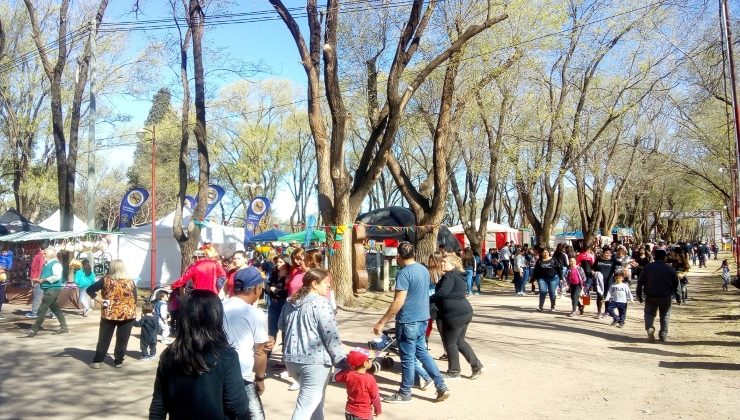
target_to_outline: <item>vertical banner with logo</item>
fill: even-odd
[[[124,228],[131,227],[135,215],[141,207],[149,199],[149,192],[144,188],[138,187],[132,189],[125,193],[120,206],[119,228]]]
[[[245,247],[254,235],[255,228],[270,208],[270,200],[266,197],[255,197],[249,204],[246,212],[244,232],[244,241]]]
[[[317,218],[313,215],[309,215],[307,218],[307,225],[306,234],[304,240],[304,248],[308,247],[310,244],[317,221]]]
[[[208,205],[205,213],[204,218],[207,218],[210,213],[218,204],[221,200],[225,194],[225,190],[219,185],[210,184],[208,191]]]
[[[195,208],[196,204],[196,198],[193,197],[189,195],[186,195],[184,199],[184,203],[185,207],[190,209],[192,210]]]

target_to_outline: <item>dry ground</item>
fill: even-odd
[[[536,296],[515,297],[511,285],[489,282],[483,295],[471,298],[476,316],[468,331],[469,340],[486,367],[482,377],[474,381],[464,379],[448,383],[453,395],[443,403],[433,402],[434,390],[415,391],[413,403],[404,405],[385,404],[382,419],[560,419],[596,416],[602,419],[654,418],[659,419],[740,419],[740,307],[740,290],[722,291],[716,262],[711,260],[708,269],[692,270],[689,303],[673,309],[669,343],[647,344],[642,324],[642,305],[629,306],[627,324],[623,330],[608,326],[609,321],[593,319],[594,305],[589,308],[588,316],[567,319],[568,298],[558,303],[558,313],[536,313]],[[156,363],[134,360],[138,352],[138,335],[131,338],[126,368],[114,370],[110,357],[101,371],[88,368],[97,337],[97,317],[82,318],[68,311],[71,334],[62,337],[49,333],[58,323],[46,320],[47,329],[34,338],[23,338],[20,329],[31,325],[22,315],[26,308],[7,304],[2,308],[7,319],[0,322],[0,419],[12,419],[143,418],[147,415]],[[339,311],[341,337],[349,347],[363,344],[370,339],[369,329],[380,316],[376,309],[390,300],[387,294],[366,295],[367,307],[356,311]],[[289,419],[296,395],[284,380],[272,375],[266,382],[265,409],[269,419]],[[326,393],[326,419],[343,419],[344,390],[332,384]],[[399,379],[398,362],[393,370],[380,373],[377,379],[383,394],[396,391]],[[441,355],[440,341],[435,334],[430,345],[433,356]],[[464,365],[464,374],[469,374],[469,367]],[[445,370],[446,362],[437,362]]]

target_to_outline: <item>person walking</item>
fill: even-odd
[[[639,302],[644,304],[644,320],[649,342],[655,342],[655,335],[654,320],[657,312],[659,314],[660,324],[659,337],[660,341],[667,341],[669,328],[669,321],[673,296],[675,296],[677,304],[681,305],[681,297],[678,291],[679,280],[675,269],[666,263],[666,250],[657,249],[655,253],[655,261],[647,265],[643,270],[637,284],[636,295]]]
[[[256,267],[246,267],[237,272],[234,279],[233,295],[224,301],[223,305],[224,315],[224,326],[229,344],[237,351],[242,376],[248,400],[248,418],[252,420],[265,420],[265,415],[260,396],[264,393],[265,387],[267,360],[267,351],[272,348],[272,341],[268,338],[267,320],[263,312],[253,305],[262,297],[264,284],[263,277]]]
[[[521,250],[515,248],[514,254],[512,260],[513,274],[515,287],[515,296],[524,296],[526,287],[527,279],[525,274],[528,269],[528,264],[525,258],[522,254]]]
[[[63,272],[63,268],[57,257],[57,252],[52,248],[45,249],[45,263],[41,271],[39,279],[41,291],[43,295],[42,300],[38,308],[41,316],[37,317],[33,325],[27,333],[31,337],[36,336],[43,323],[45,318],[43,315],[49,310],[57,317],[61,328],[55,332],[59,334],[69,333],[64,314],[61,310],[58,299],[63,285],[62,278]]]
[[[595,288],[597,296],[597,313],[596,318],[602,318],[606,317],[606,312],[604,302],[604,298],[606,293],[614,282],[614,274],[618,264],[612,256],[612,251],[607,247],[597,259],[593,266]],[[602,307],[604,307],[604,311],[602,313]]]
[[[43,268],[46,262],[45,256],[46,250],[49,245],[47,241],[45,241],[40,244],[39,248],[33,258],[31,264],[29,271],[29,278],[33,287],[32,294],[32,302],[31,311],[25,314],[25,318],[33,319],[37,317],[37,312],[43,297],[43,293],[41,287],[40,276]],[[45,316],[46,314],[41,315]]]
[[[156,375],[153,394],[149,409],[149,419],[197,419],[249,419],[247,412],[248,399],[240,369],[238,354],[229,344],[223,326],[224,315],[219,295],[209,290],[197,289],[185,295],[176,340],[161,355]]]
[[[538,311],[542,312],[546,297],[549,293],[550,301],[550,312],[555,311],[556,301],[556,292],[562,277],[562,269],[558,261],[551,257],[549,249],[544,248],[541,252],[540,257],[536,262],[533,275],[538,284],[539,292],[539,300]]]
[[[94,357],[90,365],[92,369],[100,369],[108,351],[114,331],[116,335],[116,342],[114,350],[114,367],[123,368],[124,358],[131,331],[136,319],[136,312],[137,290],[134,282],[127,273],[124,261],[120,259],[114,259],[110,264],[107,274],[87,289],[87,294],[95,300],[97,292],[101,291],[102,305],[101,318],[100,322],[98,340]]]
[[[571,296],[572,312],[567,316],[574,317],[578,313],[583,314],[584,306],[580,301],[580,297],[584,295],[586,280],[586,275],[582,267],[578,266],[575,257],[571,257],[569,260],[569,265],[565,276],[568,283]]]
[[[504,245],[499,251],[500,261],[503,265],[503,269],[502,280],[508,281],[509,272],[511,265],[511,251],[508,244],[504,244]]]
[[[79,301],[82,308],[81,314],[83,317],[87,317],[88,313],[92,310],[90,304],[90,299],[86,292],[88,287],[95,283],[96,277],[91,267],[89,260],[84,259],[80,261],[81,266],[75,270],[74,277],[74,281],[79,290]]]
[[[465,281],[467,286],[466,289],[466,295],[472,295],[472,288],[473,278],[475,274],[475,261],[472,250],[468,247],[466,247],[463,253],[462,259],[462,263],[464,267],[464,272],[466,276]]]
[[[324,420],[323,409],[326,389],[330,376],[332,366],[346,366],[346,358],[339,336],[338,329],[332,308],[326,297],[330,284],[330,277],[328,272],[322,269],[310,269],[302,277],[303,285],[287,302],[283,308],[278,327],[285,332],[283,358],[290,375],[297,380],[300,387],[295,408],[292,415],[292,420]]]
[[[448,357],[448,371],[441,374],[445,380],[459,380],[461,371],[459,357],[461,353],[471,367],[472,373],[468,379],[476,379],[481,375],[483,366],[470,345],[466,342],[465,337],[468,326],[472,320],[473,314],[473,308],[465,297],[465,282],[462,262],[455,255],[446,255],[442,261],[442,269],[444,273],[435,288],[434,301],[445,332],[444,337],[445,342],[444,346]]]
[[[415,260],[415,248],[410,242],[401,242],[398,247],[397,261],[402,268],[397,272],[394,299],[387,311],[373,327],[373,334],[380,336],[384,325],[394,317],[396,321],[396,334],[402,367],[401,383],[398,391],[382,400],[389,403],[407,403],[411,401],[411,389],[414,383],[416,359],[420,361],[423,367],[434,381],[437,392],[436,401],[443,401],[450,397],[450,393],[439,370],[427,349],[425,337],[426,326],[430,317],[429,304],[429,292],[430,276],[429,271]]]

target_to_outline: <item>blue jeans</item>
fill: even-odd
[[[278,324],[280,317],[282,309],[285,303],[285,301],[272,300],[268,308],[268,335],[275,338],[278,331]]]
[[[396,323],[397,338],[402,367],[402,378],[399,393],[406,395],[410,395],[414,383],[417,359],[430,376],[434,381],[436,389],[440,391],[447,389],[439,370],[430,354],[427,350],[425,337],[425,333],[428,321],[418,321],[420,322],[400,323]]]
[[[293,420],[324,420],[324,415],[323,410],[325,395],[325,391],[329,380],[331,367],[329,366],[314,364],[303,364],[287,362],[286,366],[290,376],[296,379],[300,386],[295,408],[291,418]]]
[[[551,306],[551,308],[555,308],[556,296],[556,292],[559,285],[559,279],[558,275],[548,279],[537,279],[539,290],[539,308],[542,309],[545,301],[546,296],[549,294]]]
[[[423,367],[421,363],[417,358],[416,360],[415,367],[416,371],[415,376],[416,376],[415,380],[417,380],[421,385],[422,381],[427,381],[431,380],[431,377]]]
[[[467,269],[465,270],[466,274],[466,283],[467,287],[466,292],[468,294],[472,294],[472,286],[473,278],[474,274],[472,269]]]
[[[473,286],[477,287],[477,291],[479,294],[481,290],[480,285],[481,278],[481,274],[476,273],[476,274],[473,275],[473,279],[471,287],[471,292]]]

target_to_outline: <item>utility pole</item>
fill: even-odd
[[[157,245],[156,222],[156,204],[157,200],[156,189],[156,125],[152,125],[152,142],[151,165],[151,246],[152,244],[150,260],[150,283],[151,291],[154,291],[158,282],[156,278],[157,256]]]
[[[96,188],[95,179],[95,135],[96,113],[96,54],[95,19],[93,18],[90,23],[89,35],[90,57],[90,76],[89,74],[90,83],[89,92],[90,98],[88,128],[88,158],[87,181],[87,221],[88,229],[96,229],[95,221],[96,217],[95,188]],[[93,251],[91,250],[88,255],[88,260],[92,266],[94,266]]]
[[[720,0],[720,4],[721,22],[724,26],[724,40],[726,44],[728,58],[730,82],[731,87],[735,134],[735,165],[736,169],[735,178],[740,174],[740,108],[738,108],[738,104],[733,47],[731,25],[727,0]],[[740,239],[736,228],[738,212],[738,198],[736,194],[733,200],[734,215],[735,219],[731,221],[731,226],[735,232],[734,239],[733,248],[736,264],[738,268],[737,274],[740,278]],[[740,185],[740,180],[735,179],[735,185]]]

